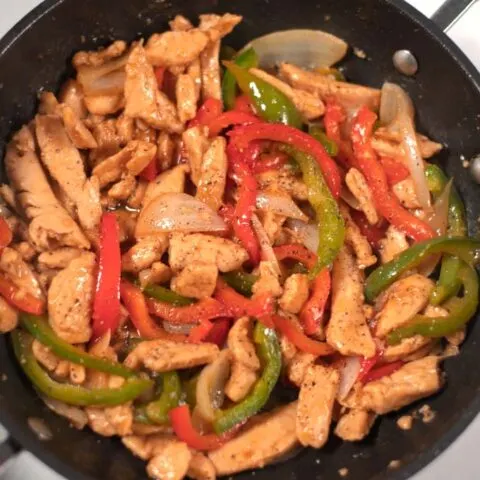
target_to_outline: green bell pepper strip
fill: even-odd
[[[135,399],[147,390],[152,387],[153,383],[151,380],[138,377],[131,377],[125,380],[125,382],[120,388],[96,388],[90,389],[80,386],[57,382],[51,378],[48,374],[39,364],[34,356],[32,348],[33,338],[25,332],[18,329],[11,333],[14,352],[20,366],[37,390],[49,397],[71,405],[80,406],[113,406],[120,405]]]
[[[230,110],[234,108],[236,96],[236,91],[237,81],[234,75],[230,71],[226,70],[223,77],[222,84],[222,94],[224,105],[226,110]],[[239,67],[247,69],[258,66],[258,56],[253,48],[248,48],[237,55],[233,58],[221,60],[232,60]]]
[[[322,144],[329,156],[334,157],[338,155],[339,148],[335,141],[331,140],[326,134],[324,130],[318,126],[309,126],[309,134],[319,141]]]
[[[267,121],[273,123],[282,123],[300,129],[302,128],[303,122],[301,115],[291,100],[283,93],[273,86],[232,62],[224,61],[223,63],[227,69],[235,78],[239,87],[250,99],[255,106],[258,113],[261,116]]]
[[[21,325],[36,339],[51,350],[55,354],[59,357],[73,363],[82,365],[86,367],[94,370],[119,376],[125,378],[136,376],[136,372],[128,368],[117,362],[101,358],[85,352],[78,348],[66,342],[56,335],[56,334],[50,326],[45,316],[37,316],[25,313],[20,313],[20,319]]]
[[[186,306],[195,303],[195,300],[181,295],[171,290],[156,284],[149,284],[142,290],[148,297],[177,306]]]
[[[436,286],[432,292],[430,298],[430,302],[434,305],[438,305],[457,293],[461,285],[458,278],[458,272],[462,263],[457,257],[449,255],[445,255],[442,260],[440,274]],[[462,201],[454,187],[452,186],[449,202],[448,223],[448,227],[447,231],[449,235],[464,237],[467,233],[467,226],[465,216],[465,208]],[[428,186],[434,199],[438,197],[447,185],[448,179],[442,170],[437,165],[428,165],[425,170],[426,177]]]
[[[340,212],[338,204],[332,195],[317,164],[312,157],[296,150],[288,146],[282,148],[293,157],[300,167],[303,175],[303,179],[308,189],[308,200],[316,212],[319,229],[319,242],[317,252],[317,262],[313,269],[309,272],[310,279],[314,279],[322,269],[332,264],[344,242],[345,232],[344,222]]]
[[[251,297],[253,292],[252,291],[253,285],[258,280],[258,276],[240,271],[234,271],[223,274],[222,277],[228,285],[244,296]]]
[[[395,345],[399,343],[404,339],[418,334],[425,337],[436,338],[442,337],[456,332],[468,322],[475,313],[479,302],[479,281],[477,272],[473,267],[466,263],[462,262],[458,273],[458,277],[463,288],[463,297],[453,297],[448,300],[441,306],[448,311],[448,316],[442,317],[428,317],[424,315],[417,315],[408,324],[393,331],[387,336],[387,340],[390,345]]]
[[[141,423],[159,425],[166,425],[170,423],[168,414],[170,410],[178,406],[180,402],[182,394],[182,385],[178,373],[174,371],[163,373],[161,377],[162,388],[159,397],[145,405],[138,407],[135,412],[135,420]]]
[[[279,378],[282,366],[281,351],[278,339],[274,330],[266,327],[258,321],[254,330],[253,340],[257,346],[257,352],[264,367],[262,374],[249,394],[240,402],[225,410],[219,410],[213,423],[214,430],[217,434],[221,434],[230,430],[237,425],[243,422],[261,410],[268,400]]]
[[[418,265],[431,255],[441,253],[447,253],[457,256],[470,265],[478,261],[480,253],[480,241],[468,238],[462,238],[448,237],[444,236],[418,243],[403,252],[394,259],[373,271],[367,278],[365,288],[365,296],[368,302],[372,302],[376,297],[380,293],[397,280],[402,274]]]

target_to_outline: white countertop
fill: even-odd
[[[479,415],[452,445],[425,468],[410,480],[450,480],[454,478],[461,480],[480,480],[480,474],[478,446],[480,442],[480,416]],[[475,5],[449,30],[448,34],[470,58],[480,71],[480,36],[478,32],[480,21],[480,1],[477,0]],[[1,480],[29,480],[35,478],[39,480],[66,480],[44,465],[28,452],[23,452],[9,464],[4,472],[0,472]],[[0,11],[0,38],[4,35],[8,30],[30,10],[39,4],[42,0],[2,0],[2,5],[8,3],[8,7],[4,6]],[[406,0],[411,4],[428,16],[432,15],[442,3],[442,0]],[[0,425],[0,442],[5,435]]]

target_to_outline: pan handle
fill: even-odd
[[[477,0],[446,0],[439,9],[435,11],[431,18],[444,32],[448,32],[453,25],[475,4]]]

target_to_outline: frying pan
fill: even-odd
[[[16,25],[0,43],[0,158],[11,134],[35,114],[36,93],[42,88],[55,90],[72,73],[69,61],[76,50],[97,48],[119,38],[130,41],[167,28],[167,21],[179,12],[193,19],[205,12],[232,12],[244,15],[244,21],[227,40],[233,47],[240,47],[250,39],[268,32],[296,27],[325,29],[367,52],[367,61],[350,55],[344,63],[348,79],[378,87],[386,80],[400,83],[413,97],[418,113],[418,130],[448,146],[435,160],[453,177],[466,204],[471,234],[477,234],[480,209],[480,189],[462,166],[460,155],[470,158],[480,151],[480,75],[454,44],[431,22],[405,3],[394,0],[255,0],[107,0],[47,0]],[[351,480],[405,479],[428,463],[452,442],[480,410],[480,370],[478,366],[478,344],[480,340],[480,323],[478,319],[470,323],[468,338],[459,356],[446,360],[444,364],[447,377],[446,389],[427,402],[437,414],[435,420],[427,425],[418,420],[409,432],[400,431],[395,422],[400,415],[413,410],[418,404],[382,418],[366,441],[359,443],[343,443],[333,435],[322,451],[305,450],[287,462],[268,467],[255,473],[258,480],[273,478],[281,480],[338,478],[338,470],[346,466]],[[70,480],[104,479],[125,480],[145,478],[144,464],[123,447],[118,439],[104,439],[87,430],[78,431],[69,427],[66,421],[47,410],[19,369],[12,355],[8,339],[2,335],[0,342],[0,420],[18,443]],[[413,79],[402,76],[392,67],[392,54],[399,49],[410,49],[415,55],[421,67]],[[26,424],[29,417],[42,417],[53,431],[53,439],[42,443]],[[447,8],[439,17],[444,26],[449,22],[450,13]],[[392,460],[399,460],[401,466],[394,470],[387,467]],[[244,473],[235,478],[248,479],[252,473]],[[456,6],[466,2],[455,0]]]

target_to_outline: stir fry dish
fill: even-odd
[[[242,20],[238,15],[201,14],[198,27],[180,15],[171,20],[169,30],[128,45],[119,40],[99,51],[80,51],[72,58],[77,77],[67,80],[58,93],[40,92],[37,115],[12,136],[4,160],[8,182],[1,186],[0,249],[0,331],[9,334],[18,365],[48,407],[79,429],[88,427],[103,437],[118,436],[132,454],[144,460],[149,478],[209,480],[281,461],[300,446],[322,448],[332,434],[348,442],[364,440],[377,418],[438,392],[444,384],[441,360],[457,353],[478,305],[479,281],[475,266],[480,256],[480,241],[468,237],[464,205],[450,178],[431,160],[443,147],[416,130],[413,103],[401,86],[388,82],[378,89],[348,82],[334,65],[346,55],[349,46],[342,40],[322,31],[290,30],[259,37],[237,52],[220,42]]]

